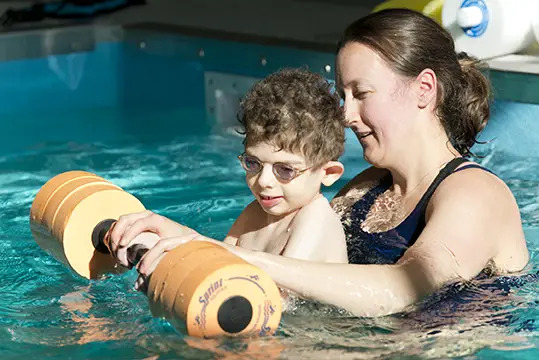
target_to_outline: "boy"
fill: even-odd
[[[337,160],[344,150],[344,137],[343,116],[337,95],[331,93],[330,84],[320,75],[303,70],[286,69],[271,75],[254,85],[246,95],[240,106],[240,121],[244,136],[245,152],[238,157],[246,173],[246,181],[255,198],[243,211],[233,225],[224,242],[241,247],[301,259],[326,262],[347,263],[347,256],[345,236],[339,219],[320,192],[321,184],[329,186],[341,177],[344,170],[343,165]]]
[[[339,96],[331,92],[331,85],[320,75],[303,70],[283,70],[269,76],[253,86],[242,101],[240,111],[240,122],[243,128],[245,152],[238,157],[246,173],[246,181],[256,200],[245,208],[233,225],[225,239],[226,243],[249,249],[301,259],[324,262],[347,263],[347,250],[344,232],[339,219],[320,192],[321,184],[329,186],[340,178],[345,168],[337,160],[344,150],[343,112],[339,105]],[[110,231],[110,247],[120,263],[127,266],[126,249],[137,242],[146,242],[147,247],[153,247],[142,259],[138,267],[149,275],[166,253],[177,246],[175,237],[191,233],[200,238],[199,234],[188,228],[156,214],[146,211],[120,217]],[[155,233],[164,241],[134,239],[145,230]],[[137,286],[144,280],[139,278]]]

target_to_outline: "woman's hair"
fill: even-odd
[[[272,144],[278,148],[303,156],[308,163],[313,166],[319,166],[331,160],[337,160],[344,150],[344,115],[339,103],[340,99],[329,82],[322,75],[301,69],[283,69],[256,83],[247,93],[240,104],[239,120],[242,128],[240,132],[245,135],[244,144],[248,146],[264,142]]]
[[[471,154],[470,149],[476,142],[477,135],[486,126],[490,113],[490,83],[480,70],[483,64],[464,53],[455,54],[454,42],[450,34],[433,20],[415,11],[404,9],[390,9],[371,14],[356,21],[347,27],[339,45],[339,50],[352,41],[367,46],[381,56],[396,73],[406,77],[414,78],[427,68],[435,72],[438,84],[436,112],[452,145],[464,156]]]

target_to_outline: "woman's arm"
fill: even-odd
[[[460,174],[451,176],[442,183],[431,200],[427,212],[427,224],[418,240],[395,265],[357,265],[322,263],[287,258],[260,252],[255,252],[222,243],[199,235],[195,239],[215,242],[268,273],[278,285],[306,297],[343,308],[359,316],[371,316],[384,315],[401,311],[425,296],[432,293],[448,282],[463,279],[470,279],[477,275],[499,251],[500,234],[519,236],[515,223],[518,211],[508,190],[495,179]],[[138,271],[147,276],[155,267],[155,261],[159,255],[158,247],[167,248],[167,241],[176,246],[181,242],[185,242],[185,238],[174,238],[161,241],[146,254]],[[524,266],[526,258],[522,264],[512,270],[519,270]]]
[[[266,271],[279,286],[290,290],[305,298],[312,299],[340,307],[358,316],[378,316],[397,312],[418,299],[420,294],[414,293],[410,273],[411,267],[403,265],[357,265],[315,262],[300,260],[258,252],[254,252],[239,248],[225,246],[233,253],[241,257],[248,262]]]
[[[359,316],[383,315],[400,311],[449,282],[470,279],[479,274],[498,252],[498,240],[501,234],[511,234],[515,237],[520,237],[519,225],[514,223],[518,217],[518,210],[510,193],[501,182],[487,175],[478,177],[468,174],[464,176],[451,176],[441,185],[432,199],[428,210],[426,227],[417,241],[395,265],[348,265],[315,263],[276,257],[268,254],[247,252],[242,249],[228,248],[234,253],[266,271],[280,285],[304,296],[341,307]],[[525,258],[520,266],[511,270],[521,270],[527,259]]]
[[[257,252],[234,246],[198,234],[196,237],[187,236],[161,240],[157,245],[146,253],[137,267],[141,275],[137,281],[137,288],[153,272],[161,259],[165,256],[167,252],[188,241],[208,241],[220,245],[243,259],[267,272],[279,286],[290,290],[305,298],[313,299],[340,307],[360,316],[372,316],[383,315],[397,312],[414,302],[428,290],[418,289],[413,285],[418,277],[414,274],[416,267],[413,262],[397,265],[357,265],[316,262],[294,259],[262,252]]]

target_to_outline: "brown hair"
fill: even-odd
[[[455,54],[454,42],[450,34],[432,19],[417,12],[405,9],[390,9],[374,13],[356,21],[347,27],[339,45],[339,50],[350,42],[357,42],[366,45],[382,57],[396,73],[406,77],[415,77],[428,67],[436,73],[438,85],[436,112],[452,145],[464,156],[471,154],[470,149],[476,142],[477,135],[486,126],[490,113],[490,83],[480,70],[483,64],[463,53]]]
[[[271,143],[280,149],[304,156],[309,165],[318,166],[332,160],[337,160],[344,150],[344,143],[345,139],[343,122],[344,118],[343,112],[339,104],[340,99],[333,89],[332,85],[321,75],[302,69],[284,69],[270,75],[253,86],[244,97],[240,105],[239,120],[242,127],[241,133],[245,135],[244,145],[255,145],[261,142]]]

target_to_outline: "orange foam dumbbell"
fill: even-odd
[[[191,241],[174,249],[165,256],[149,279],[147,293],[152,311],[156,316],[164,316],[176,325],[185,324],[189,335],[207,337],[227,334],[254,334],[263,335],[273,333],[278,326],[281,314],[281,306],[279,289],[267,274],[218,245],[201,241]],[[56,176],[47,182],[36,195],[30,211],[30,225],[35,240],[41,247],[83,277],[94,280],[104,274],[124,271],[109,253],[104,234],[121,215],[146,210],[140,201],[117,186],[94,174],[82,171],[71,171]],[[146,249],[135,246],[129,249],[131,258],[140,258]],[[141,236],[157,236],[147,232]]]

